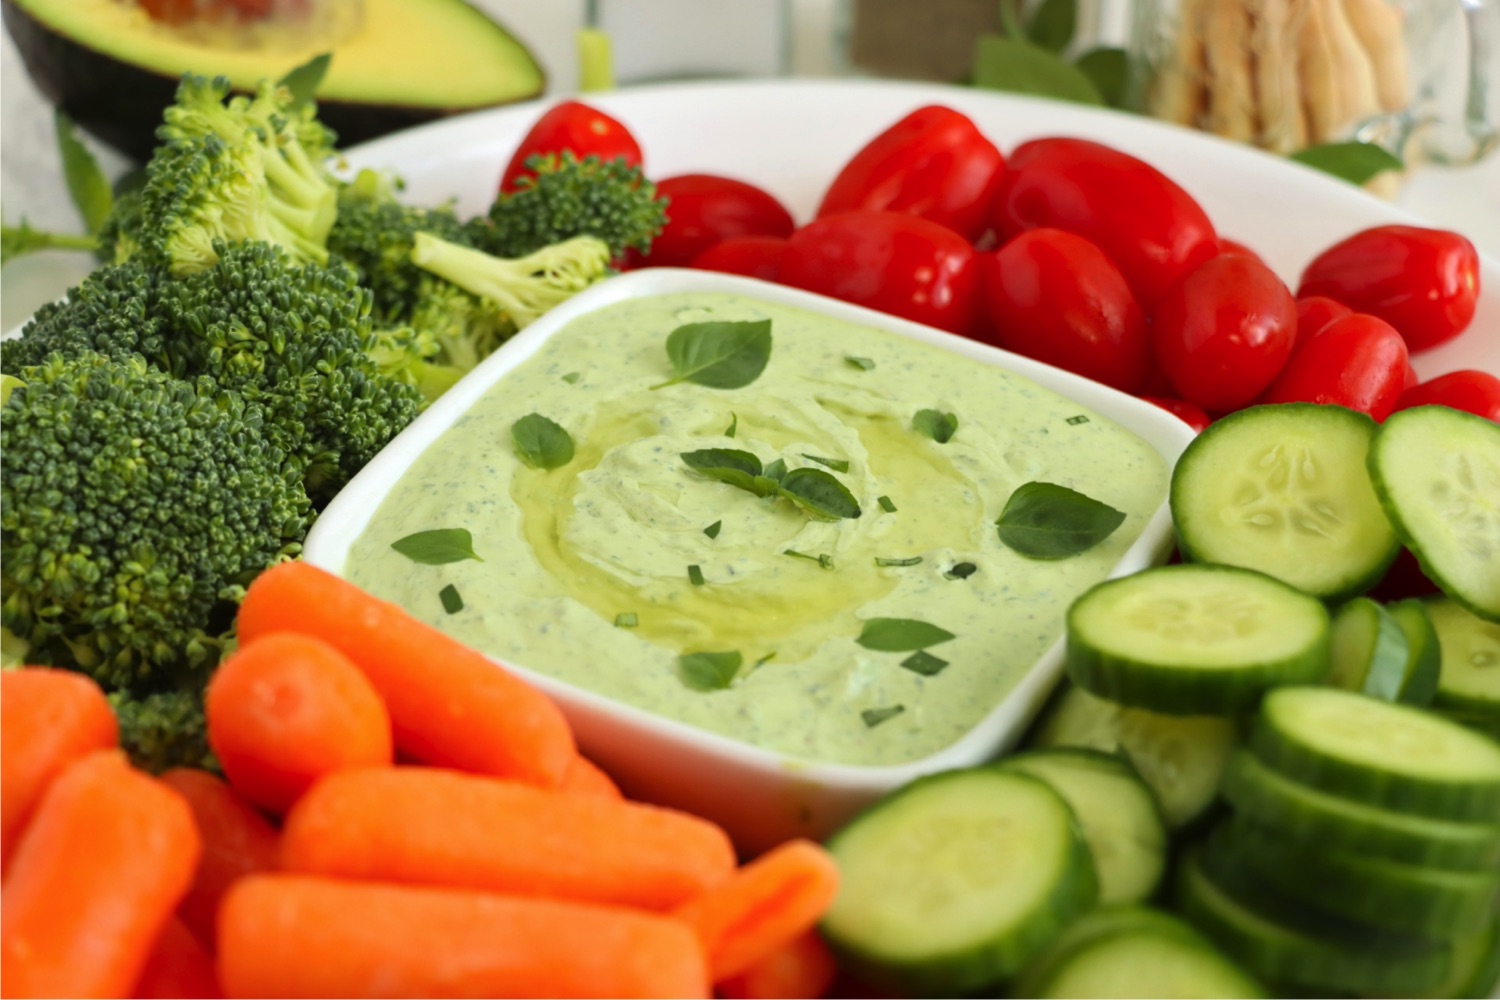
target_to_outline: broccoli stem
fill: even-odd
[[[520,329],[546,312],[609,273],[610,250],[607,244],[593,236],[580,236],[554,244],[521,258],[500,258],[420,232],[415,234],[411,260],[420,267],[501,308]]]

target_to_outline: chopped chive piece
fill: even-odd
[[[439,596],[443,607],[446,613],[452,615],[464,609],[464,602],[455,585],[450,584],[441,589]]]
[[[574,371],[563,375],[561,377],[563,381],[569,384],[576,384],[581,377],[581,372]]]
[[[1070,425],[1077,425],[1087,423],[1089,422],[1089,417],[1083,414],[1079,414],[1066,419],[1066,423]]]
[[[704,534],[711,539],[717,538],[720,532],[722,521],[717,521],[702,530]]]
[[[833,561],[831,555],[827,554],[822,554],[814,555],[794,550],[784,550],[782,554],[793,557],[816,562],[824,569],[833,569]]]
[[[848,356],[846,355],[844,359],[846,364],[854,368],[864,371],[872,370],[875,366],[875,362],[870,358],[858,356]]]
[[[923,557],[918,556],[903,558],[889,558],[875,557],[874,561],[877,566],[884,567],[903,567],[916,565],[923,562]]]
[[[777,655],[776,651],[771,651],[761,657],[755,662],[754,666],[758,667],[773,659]]]
[[[919,650],[901,662],[902,667],[923,676],[934,676],[941,672],[948,664],[948,662],[923,650]]]
[[[615,627],[626,628],[635,628],[638,624],[638,614],[631,612],[623,612],[617,614],[614,621]]]
[[[700,586],[704,585],[704,577],[699,565],[694,564],[688,566],[688,577],[693,586]]]
[[[734,438],[736,435],[738,422],[736,413],[731,411],[731,421],[724,433],[725,437]]]
[[[807,454],[803,453],[802,457],[814,462],[832,469],[838,472],[845,473],[849,471],[850,464],[847,460],[837,459],[831,459]]]
[[[943,573],[944,577],[948,579],[966,579],[977,571],[977,567],[974,563],[968,562],[961,562],[955,564]]]
[[[893,706],[862,710],[861,716],[866,726],[872,728],[903,712],[904,705]]]
[[[878,498],[878,503],[883,510],[889,513],[896,512],[897,508],[888,496],[883,495]]]

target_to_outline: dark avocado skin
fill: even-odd
[[[157,143],[155,132],[162,119],[162,111],[173,102],[178,81],[124,61],[47,28],[11,0],[0,0],[7,30],[12,37],[29,74],[42,93],[90,135],[141,164],[148,161]],[[318,99],[318,119],[336,133],[340,148],[474,108],[441,108],[343,102]]]

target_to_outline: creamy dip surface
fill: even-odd
[[[1067,606],[1120,559],[1166,494],[1168,471],[1164,458],[1129,431],[1022,377],[897,335],[738,295],[683,293],[628,300],[573,320],[500,381],[412,465],[349,551],[344,575],[464,642],[499,658],[632,705],[798,759],[883,766],[921,759],[955,742],[992,710],[1061,633]],[[1032,480],[1067,486],[1127,514],[1121,528],[1087,552],[1053,562],[1024,558],[1000,543],[995,523],[1014,489]],[[766,370],[747,387],[729,390],[683,383],[652,389],[673,376],[665,346],[669,333],[687,322],[771,319],[772,346]],[[706,448],[733,448],[794,468],[825,468],[850,490],[862,509],[858,518],[817,521],[785,499],[764,498],[689,470],[680,454]],[[855,641],[871,618],[911,619],[936,625],[955,637],[927,648],[926,674],[902,665],[913,653],[869,650]],[[529,468],[515,455],[510,427],[535,412],[566,428],[577,447],[572,462],[550,471]],[[421,565],[391,549],[392,543],[418,531],[467,528],[480,559]],[[684,653],[739,652],[744,664],[726,690],[695,690],[683,681],[678,660]],[[913,429],[913,415],[924,408],[955,414],[958,430],[943,444]],[[438,594],[450,584],[461,594],[463,609],[449,615]],[[841,473],[806,456],[849,463]]]

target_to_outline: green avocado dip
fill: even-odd
[[[730,294],[681,293],[619,301],[570,322],[500,380],[421,456],[388,495],[350,551],[343,571],[350,580],[503,662],[511,663],[667,717],[794,758],[859,765],[893,765],[926,757],[957,741],[995,707],[1060,635],[1071,599],[1109,574],[1164,498],[1169,474],[1163,457],[1132,433],[1025,379],[933,346],[794,308]],[[1001,541],[995,524],[1018,488],[1033,481],[1066,487],[1122,513],[1124,522],[1086,550],[1060,558],[1026,558]],[[676,380],[667,338],[686,324],[729,323],[735,331],[769,319],[771,345],[763,370],[735,389]],[[705,472],[682,457],[725,454],[752,455],[764,475]],[[421,553],[421,543],[467,531],[474,555]],[[683,354],[689,367],[713,359],[713,343],[703,342]]]

